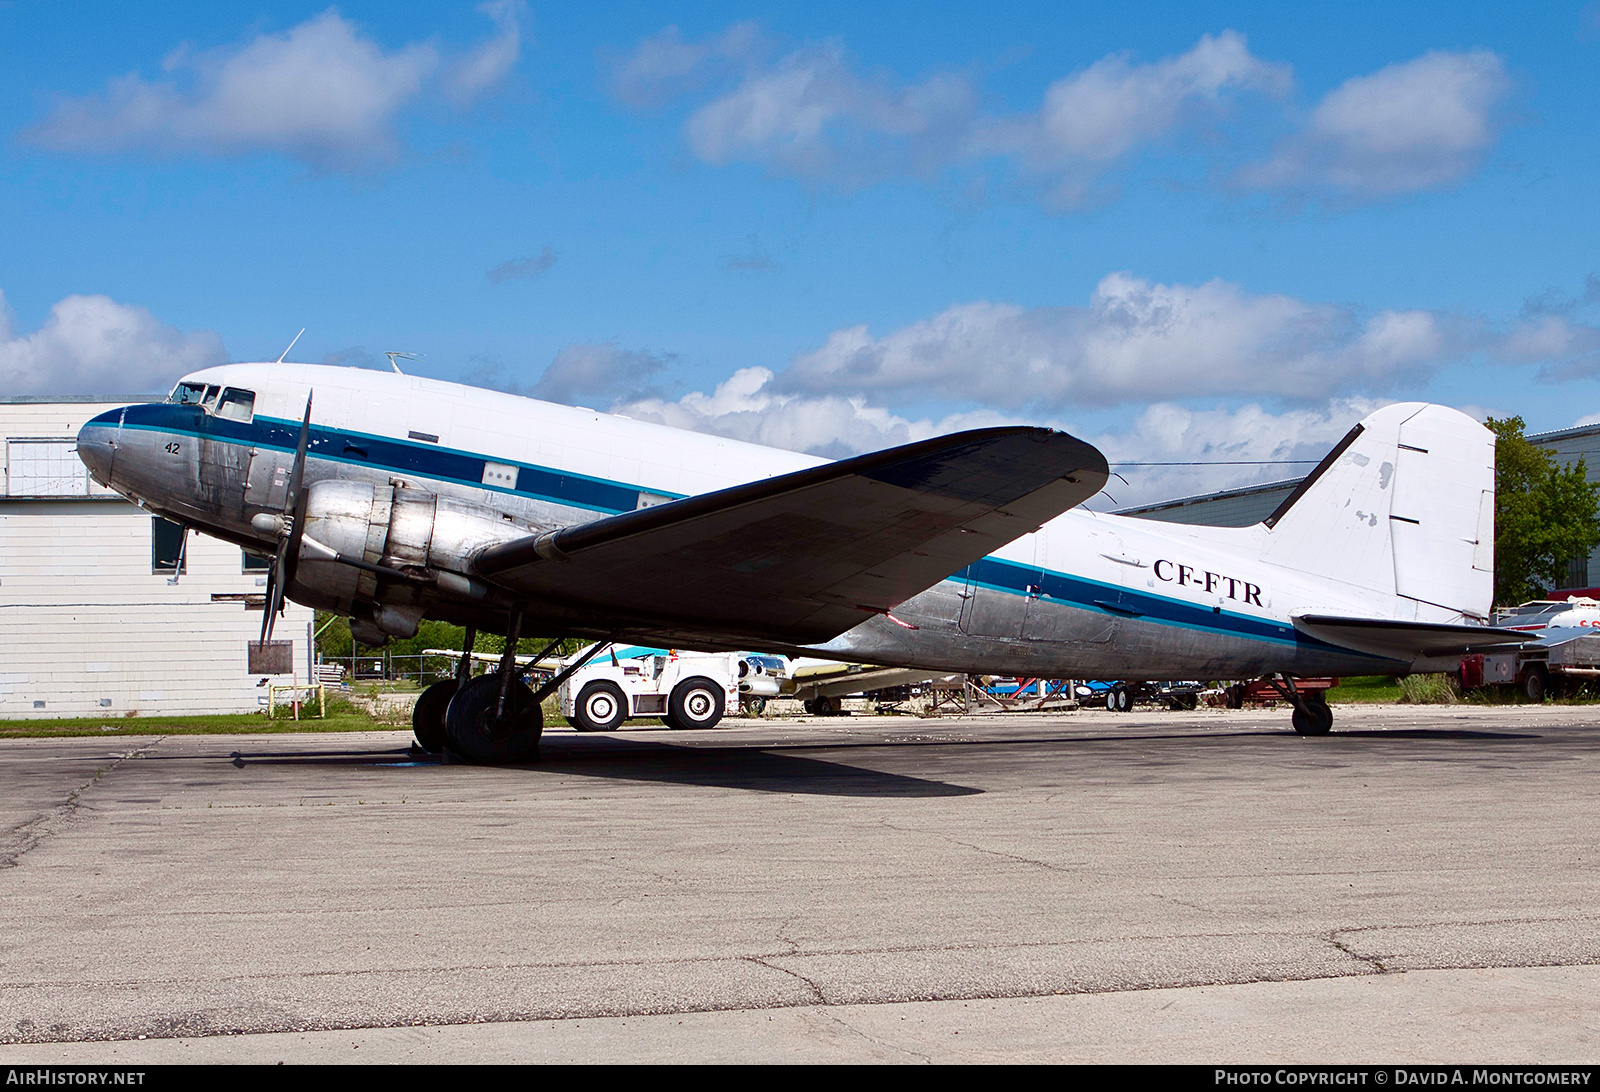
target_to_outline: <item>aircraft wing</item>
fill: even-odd
[[[1107,478],[1106,460],[1093,446],[1058,431],[1010,426],[939,437],[492,546],[474,561],[475,573],[526,601],[580,612],[598,630],[654,630],[715,635],[727,639],[807,644],[825,641],[893,607],[1095,494]]]
[[[1537,643],[1537,637],[1529,633],[1495,627],[1302,613],[1292,619],[1297,630],[1334,645],[1409,662],[1420,658],[1449,656],[1488,651],[1505,651],[1521,645]]]

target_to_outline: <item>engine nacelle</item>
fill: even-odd
[[[331,479],[312,483],[306,493],[305,537],[313,541],[302,547],[295,576],[301,597],[324,608],[362,619],[365,630],[405,637],[413,636],[427,604],[443,595],[471,597],[482,586],[463,576],[470,558],[485,547],[545,530],[505,513],[404,486]],[[332,559],[318,545],[349,559],[396,569],[432,574],[433,582],[420,584],[392,578]]]

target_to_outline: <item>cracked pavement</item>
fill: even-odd
[[[494,770],[415,761],[402,733],[9,740],[0,750],[0,1044],[136,1040],[191,1044],[230,1034],[308,1045],[350,1030],[459,1026],[552,1027],[570,1050],[607,1020],[752,1021],[830,1045],[820,1056],[910,1060],[983,1055],[968,1028],[969,1055],[872,1030],[898,1006],[935,1002],[993,1014],[1010,1004],[1030,1020],[1085,1020],[1083,997],[1382,978],[1464,969],[1561,968],[1583,987],[1569,1005],[1541,986],[1539,1005],[1570,1008],[1573,1049],[1596,1056],[1594,979],[1571,969],[1600,963],[1599,730],[1586,707],[1341,707],[1333,737],[1297,738],[1281,712],[1018,715],[919,721],[913,734],[904,718],[729,722],[716,732],[628,731],[600,738],[552,730],[539,767]],[[42,1059],[36,1048],[0,1046],[0,1060]],[[1546,1014],[1536,1024],[1547,1039],[1564,1025]]]

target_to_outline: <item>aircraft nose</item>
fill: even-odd
[[[117,436],[120,430],[119,410],[98,416],[87,423],[79,430],[77,441],[77,453],[94,479],[104,485],[110,486],[117,444]]]

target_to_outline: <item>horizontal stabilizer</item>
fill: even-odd
[[[1443,657],[1486,651],[1504,651],[1521,645],[1537,643],[1537,637],[1528,633],[1495,627],[1314,614],[1295,615],[1292,620],[1297,630],[1330,644],[1408,662],[1422,658]]]
[[[598,631],[663,632],[803,644],[827,640],[893,607],[1092,496],[1108,477],[1105,459],[1094,447],[1063,433],[1041,428],[1004,427],[953,434],[712,492],[490,547],[473,564],[478,575],[528,601],[556,606],[583,617]]]

